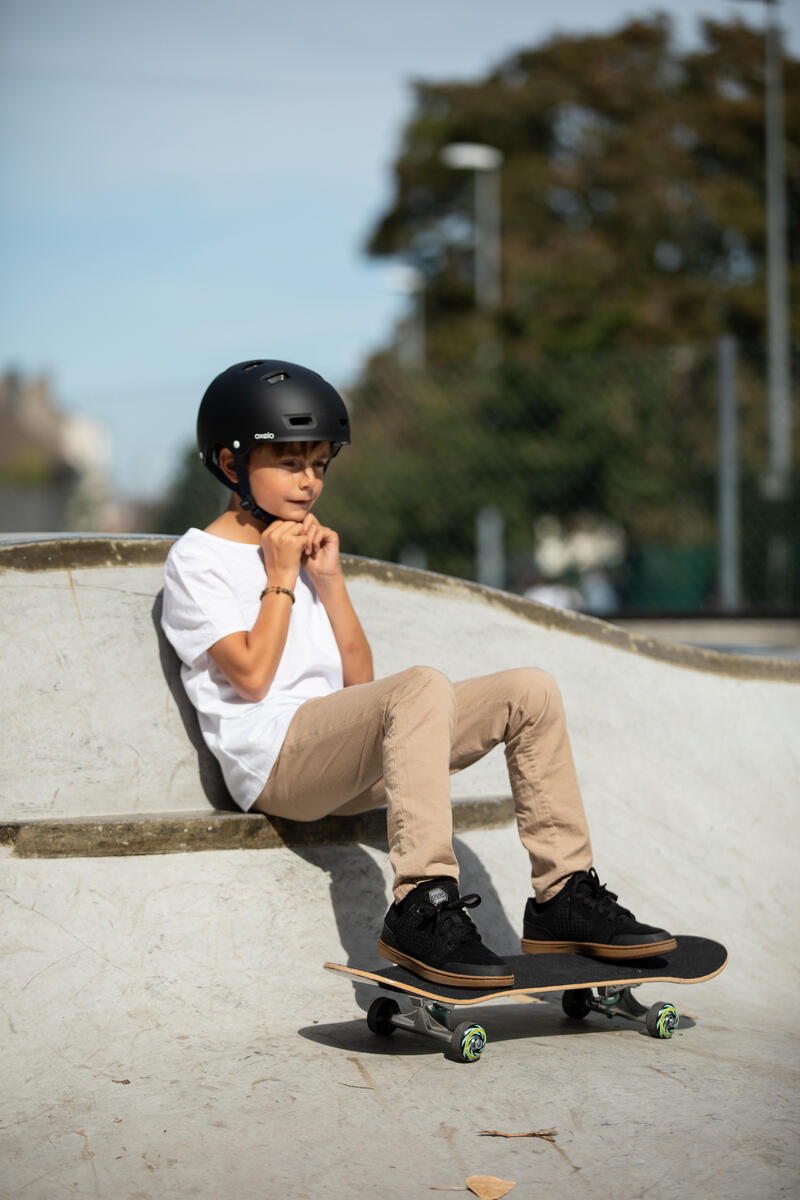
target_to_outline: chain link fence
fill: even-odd
[[[736,611],[788,612],[800,610],[800,474],[797,469],[780,479],[770,476],[768,399],[765,356],[758,348],[740,345],[728,360],[727,385],[720,375],[720,345],[585,355],[524,363],[494,362],[485,347],[479,364],[447,369],[404,370],[390,354],[375,358],[348,396],[355,440],[333,464],[317,515],[339,530],[344,550],[476,580],[561,605],[600,614]],[[792,463],[798,463],[798,388],[791,398]],[[727,415],[727,443],[720,443],[721,398]],[[792,378],[797,379],[800,359],[796,354]]]

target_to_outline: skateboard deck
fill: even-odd
[[[581,1018],[593,1011],[643,1022],[654,1037],[670,1038],[678,1025],[679,1016],[675,1006],[665,1000],[645,1008],[635,998],[631,989],[647,983],[697,983],[716,977],[726,966],[727,951],[720,943],[694,936],[679,936],[676,950],[658,957],[612,962],[575,954],[552,954],[505,956],[515,980],[513,987],[456,988],[432,983],[397,965],[376,972],[329,962],[324,968],[404,997],[411,1005],[403,1012],[395,999],[379,998],[371,1005],[367,1019],[372,1032],[386,1037],[400,1027],[448,1043],[449,1055],[463,1062],[478,1059],[487,1041],[484,1027],[467,1022],[454,1025],[454,1010],[491,1000],[556,991],[563,992],[562,1006],[567,1016]]]

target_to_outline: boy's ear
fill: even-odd
[[[219,452],[219,466],[227,477],[234,483],[238,483],[238,477],[234,467],[234,456],[231,450],[223,447]]]

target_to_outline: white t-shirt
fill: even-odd
[[[265,785],[294,713],[306,700],[330,694],[343,686],[341,659],[328,616],[310,580],[301,571],[297,581],[286,643],[277,671],[266,698],[257,702],[242,700],[206,651],[218,640],[234,632],[251,630],[260,610],[260,594],[268,582],[260,546],[230,541],[192,527],[173,545],[166,560],[162,628],[182,662],[181,674],[186,693],[197,710],[202,737],[220,763],[227,787],[237,804],[246,811],[251,807]]]

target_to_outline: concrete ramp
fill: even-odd
[[[165,1197],[422,1197],[481,1173],[515,1181],[518,1197],[550,1192],[563,1197],[776,1197],[796,1190],[798,1061],[793,1004],[798,987],[796,858],[800,783],[800,665],[716,655],[637,638],[608,625],[444,578],[364,560],[347,560],[349,582],[383,675],[421,661],[458,678],[530,662],[550,670],[562,686],[600,874],[642,918],[726,942],[732,961],[720,979],[667,994],[689,1016],[672,1042],[658,1043],[619,1021],[569,1024],[554,1000],[476,1010],[491,1040],[480,1064],[460,1067],[407,1036],[377,1043],[363,1021],[365,996],[320,969],[325,959],[371,964],[390,879],[378,821],[347,844],[309,845],[278,836],[252,849],[214,849],[215,821],[250,828],[264,818],[235,816],[182,698],[174,657],[156,633],[164,540],[48,540],[0,548],[0,615],[6,671],[2,718],[5,747],[0,803],[4,921],[2,986],[7,1028],[5,1086],[0,1112],[8,1196]],[[479,926],[493,949],[515,952],[528,885],[526,863],[508,815],[504,759],[498,751],[453,780],[462,810],[487,816],[462,823],[457,842],[465,889],[482,893]],[[136,819],[148,829],[173,814],[191,829],[205,821],[211,839],[129,846],[120,837],[95,858],[91,831]],[[556,1127],[558,1144],[480,1137],[482,1128],[518,1132]],[[81,832],[58,857],[46,858],[54,830]]]
[[[601,805],[633,802],[655,810],[681,793],[693,803],[711,803],[715,794],[735,797],[730,808],[741,810],[754,795],[789,795],[800,777],[800,663],[747,659],[663,644],[589,618],[561,612],[503,593],[424,572],[353,558],[345,560],[351,592],[374,648],[377,674],[384,675],[418,662],[434,665],[455,679],[525,663],[547,667],[562,685],[587,801]],[[205,751],[179,679],[179,663],[159,629],[163,561],[170,539],[64,539],[0,546],[0,621],[7,686],[0,701],[7,749],[0,778],[0,819],[199,811],[232,807],[212,758]],[[454,779],[455,796],[497,796],[508,791],[500,752]]]

